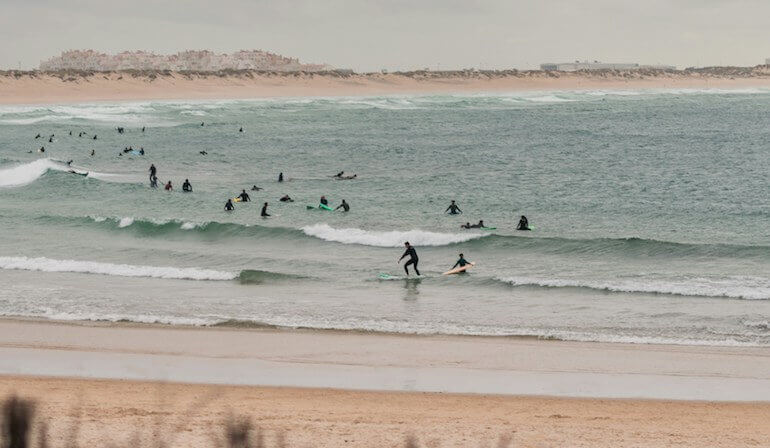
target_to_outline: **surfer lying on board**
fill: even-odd
[[[281,202],[294,202],[294,201],[289,195],[285,195],[278,200]]]
[[[249,196],[244,189],[241,194],[236,197],[240,198],[241,202],[248,202],[250,201],[250,197]]]
[[[462,213],[462,212],[456,204],[454,199],[453,201],[452,199],[451,203],[445,212],[454,215]]]
[[[419,259],[413,246],[411,246],[409,242],[404,242],[406,249],[404,253],[398,262],[399,262],[409,255],[410,259],[405,263],[404,268],[407,276],[409,275],[408,266],[413,264],[415,273],[419,276],[421,275],[418,269],[418,263]]]
[[[516,230],[527,231],[531,230],[528,224],[528,221],[526,217],[522,215],[518,224]]]
[[[460,253],[459,255],[459,259],[454,265],[451,269],[453,269],[459,266],[460,267],[464,267],[469,264],[471,264],[466,260],[464,258],[464,254]]]
[[[232,211],[234,210],[234,206],[231,199],[228,199],[225,205],[224,210],[227,211]]]
[[[258,191],[264,189],[255,185],[253,185],[251,189],[253,191]]]

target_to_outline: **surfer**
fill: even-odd
[[[320,204],[327,206],[328,206],[328,201],[326,197],[325,196],[321,196],[320,200]]]
[[[518,224],[516,230],[524,231],[528,231],[531,230],[528,224],[528,221],[526,217],[522,215]]]
[[[49,138],[48,142],[51,143],[53,143],[53,137],[49,137]]]
[[[289,195],[285,195],[278,200],[281,202],[294,202],[294,201]]]
[[[279,173],[278,182],[282,182],[284,181],[284,177],[282,172]]]
[[[342,178],[342,177],[344,173],[344,171],[341,171],[334,176],[332,177],[338,178]]]
[[[40,146],[42,147],[38,150],[38,152],[43,153],[45,152],[45,150],[44,146]]]
[[[265,202],[263,206],[260,214],[262,218],[270,217],[271,215],[267,213],[268,202]]]
[[[172,181],[171,183],[170,179],[165,186],[164,189],[167,191],[173,191]]]
[[[335,211],[341,208],[345,211],[343,212],[348,212],[350,208],[349,204],[343,199],[340,205],[335,208]]]
[[[153,188],[157,188],[158,186],[158,180],[157,176],[153,175],[151,175],[150,178],[150,186]]]
[[[468,222],[464,223],[466,224],[461,224],[460,227],[466,229],[470,229],[474,227]]]
[[[203,155],[207,155],[208,153],[204,150],[202,150],[198,152],[200,153],[198,154]]]
[[[228,199],[224,207],[224,210],[227,211],[232,211],[234,210],[234,206],[231,199]]]
[[[90,157],[91,156],[93,157],[95,155],[95,151],[93,148],[91,151]]]
[[[93,138],[93,140],[97,140],[97,135],[94,135]]]
[[[251,188],[251,191],[257,191],[262,190],[262,188],[255,185],[254,184]]]
[[[409,256],[411,258],[404,264],[404,269],[408,277],[409,274],[408,266],[413,264],[415,273],[420,276],[418,268],[418,263],[419,259],[413,246],[411,246],[409,242],[404,242],[406,249],[404,253],[398,262],[400,263],[405,257]]]
[[[241,194],[236,197],[240,198],[241,202],[249,202],[250,200],[250,196],[246,193],[245,189],[243,189]]]
[[[241,133],[245,132],[243,130],[243,127],[240,127],[239,132]]]
[[[41,134],[38,133],[35,137],[35,139],[37,139],[41,138]]]
[[[149,176],[151,181],[157,174],[157,170],[153,163],[150,167],[149,170]]]
[[[456,206],[455,200],[452,200],[449,206],[446,210],[445,213],[449,212],[447,213],[454,215],[462,213],[462,212],[457,205]]]
[[[482,220],[480,220],[478,224],[475,225],[476,228],[481,228],[485,227],[484,221]]]
[[[144,125],[141,129],[141,133],[142,131],[144,134],[145,130],[145,126]]]
[[[185,192],[193,192],[192,187],[188,179],[185,179],[185,180],[182,187],[184,193]]]
[[[203,122],[201,122],[200,126],[203,127],[205,123]]]
[[[139,153],[139,154],[143,156],[144,154],[145,156],[145,152],[143,148],[143,147],[141,147]]]
[[[459,259],[454,265],[452,268],[453,269],[459,266],[460,267],[464,267],[469,264],[471,263],[464,259],[464,254],[462,253],[459,254]]]

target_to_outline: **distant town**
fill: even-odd
[[[75,70],[84,71],[156,70],[212,72],[226,70],[247,70],[293,72],[299,71],[308,72],[332,71],[334,68],[326,64],[302,64],[295,58],[291,58],[261,50],[244,50],[229,54],[220,54],[207,50],[191,50],[169,55],[162,55],[151,52],[139,51],[127,51],[112,55],[91,50],[71,50],[41,62],[39,68],[43,71]]]

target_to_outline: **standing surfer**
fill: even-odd
[[[400,263],[405,257],[409,256],[411,258],[404,264],[404,269],[408,277],[409,274],[408,266],[413,265],[415,273],[419,276],[421,275],[418,269],[418,262],[419,260],[415,248],[411,246],[409,242],[404,242],[406,249],[404,253],[398,262]]]

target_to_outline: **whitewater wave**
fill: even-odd
[[[73,260],[60,260],[41,257],[30,258],[26,257],[0,257],[0,269],[51,272],[64,272],[94,274],[127,277],[141,277],[188,280],[234,280],[239,276],[233,273],[206,269],[132,265]]]
[[[395,231],[370,231],[354,228],[335,229],[326,224],[318,224],[300,228],[307,235],[327,241],[348,244],[355,244],[379,247],[400,247],[407,241],[414,245],[421,246],[441,246],[459,243],[488,236],[488,234],[466,233],[459,234],[447,233],[440,233],[421,230]]]
[[[569,288],[576,288],[610,292],[640,293],[661,294],[683,296],[725,298],[752,300],[770,300],[770,279],[751,277],[739,277],[716,279],[696,278],[685,280],[670,279],[666,280],[594,280],[524,277],[496,277],[495,280],[516,287]]]
[[[63,171],[67,169],[65,165],[56,162],[50,159],[46,158],[0,170],[0,187],[16,187],[30,184],[42,176],[50,170]]]

